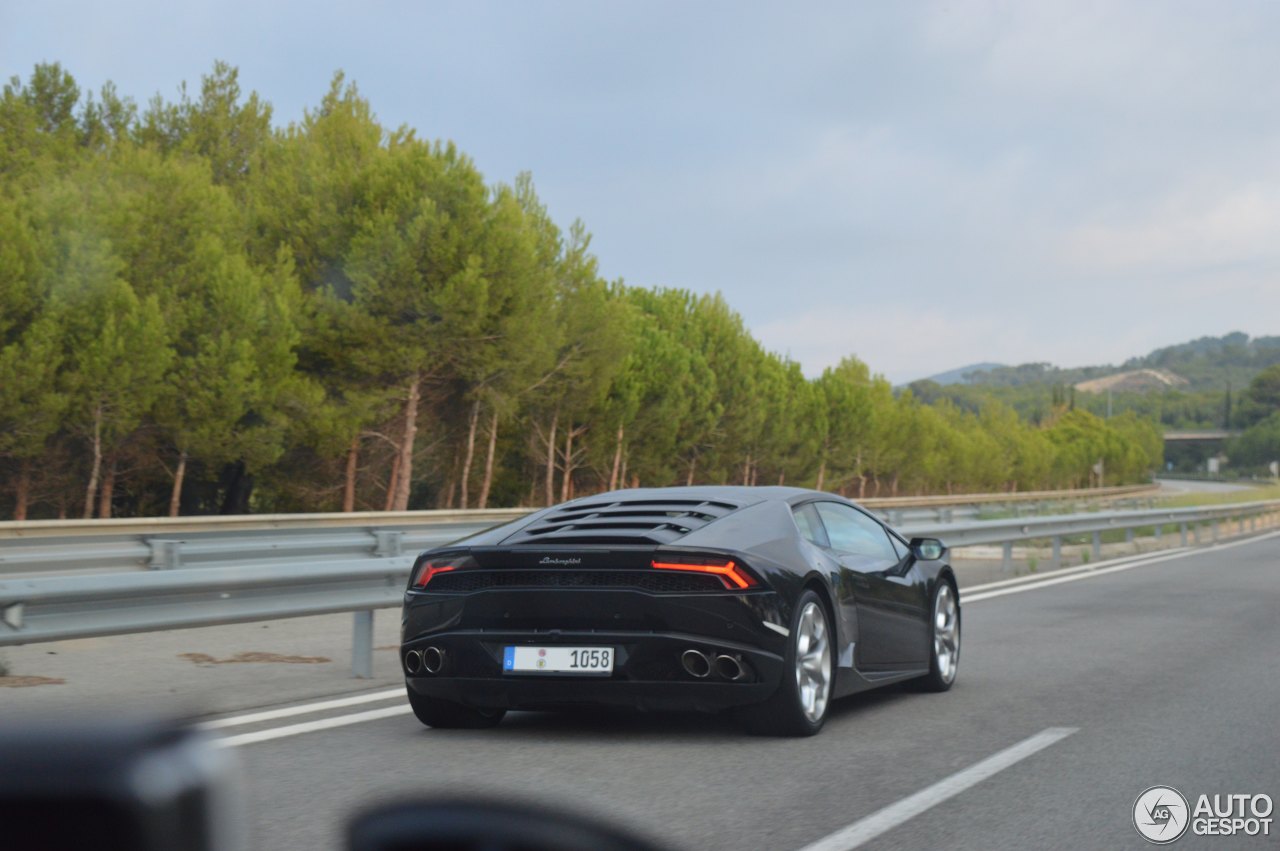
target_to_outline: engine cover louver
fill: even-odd
[[[635,543],[668,544],[738,509],[739,505],[725,501],[668,499],[664,500],[630,500],[590,501],[567,505],[548,514],[504,540],[503,545],[562,543]]]

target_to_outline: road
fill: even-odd
[[[434,731],[419,726],[386,681],[327,709],[301,697],[268,719],[228,709],[221,728],[244,763],[254,846],[265,850],[339,848],[343,817],[365,804],[407,794],[473,791],[573,808],[609,817],[676,849],[800,849],[836,835],[829,848],[850,847],[839,837],[852,825],[883,827],[863,848],[1147,848],[1130,823],[1137,794],[1160,783],[1188,794],[1266,793],[1280,800],[1280,748],[1274,654],[1280,643],[1280,534],[1190,552],[1168,553],[1033,581],[967,589],[960,679],[949,694],[923,695],[897,689],[838,701],[822,735],[808,740],[746,738],[723,719],[697,716],[511,714],[496,731]],[[1182,837],[1178,848],[1275,847],[1275,830],[1269,839]],[[1044,747],[976,780],[966,771],[1029,740]],[[5,695],[0,709],[68,702],[52,687]],[[942,794],[960,778],[972,784],[948,798]],[[286,696],[301,693],[286,676]],[[920,811],[902,815],[904,800]]]

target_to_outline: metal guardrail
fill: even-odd
[[[391,556],[419,551],[529,514],[529,509],[346,513],[319,514],[0,522],[0,577],[35,573],[96,572],[242,565],[248,563],[285,563],[302,558],[332,561]],[[971,521],[993,509],[1006,508],[1016,514],[1079,510],[1081,500],[1137,504],[1140,495],[1153,491],[1149,485],[1100,489],[865,500],[862,504],[893,525]]]
[[[465,533],[460,524],[438,523],[431,532],[397,529],[339,530],[331,537],[310,529],[292,547],[281,547],[279,538],[249,533],[239,539],[178,547],[179,563],[157,566],[179,568],[59,576],[37,575],[0,579],[0,646],[354,611],[353,670],[356,676],[371,676],[373,610],[399,606],[413,559],[408,542],[416,549],[440,542],[420,536],[452,538]],[[1258,519],[1280,513],[1280,500],[1229,505],[1016,518],[965,523],[906,525],[900,530],[909,535],[941,537],[952,547],[1002,543],[1006,562],[1010,559],[1013,541],[1051,539],[1057,560],[1063,537],[1092,533],[1095,556],[1099,554],[1103,531],[1178,528],[1185,546],[1189,532],[1199,541],[1201,527],[1207,524],[1215,541],[1222,523],[1233,521],[1254,528]],[[360,556],[322,559],[315,552],[339,542],[365,550]],[[126,561],[154,557],[155,545],[139,551],[123,543],[111,556]],[[243,562],[227,563],[230,553]]]
[[[255,515],[199,516],[152,518],[75,519],[0,521],[0,540],[119,536],[156,538],[222,532],[250,533],[343,528],[410,529],[457,524],[474,525],[481,528],[518,519],[535,509],[511,508],[507,509],[485,509]],[[1157,485],[1134,485],[1103,488],[879,498],[859,500],[861,505],[885,515],[909,516],[901,513],[911,509],[928,509],[942,514],[931,515],[945,520],[948,510],[983,505],[1047,504],[1084,501],[1097,502],[1153,495],[1160,489]]]

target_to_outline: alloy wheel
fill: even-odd
[[[796,668],[795,672],[802,712],[811,724],[818,722],[824,715],[830,692],[831,666],[831,655],[826,616],[820,604],[810,601],[802,609],[797,628],[795,662]]]
[[[934,610],[934,652],[938,676],[945,683],[950,684],[956,676],[960,646],[959,617],[954,593],[950,585],[944,582],[937,592]]]

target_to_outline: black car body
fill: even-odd
[[[821,727],[827,699],[910,679],[944,691],[954,678],[959,646],[959,607],[954,576],[938,541],[908,542],[852,502],[831,494],[785,487],[687,487],[623,490],[570,501],[423,554],[415,562],[403,609],[401,656],[410,699],[420,719],[433,726],[491,726],[506,709],[546,709],[585,705],[712,711],[742,707],[750,725],[766,732],[811,734]],[[950,605],[951,646],[941,636],[945,601]]]

